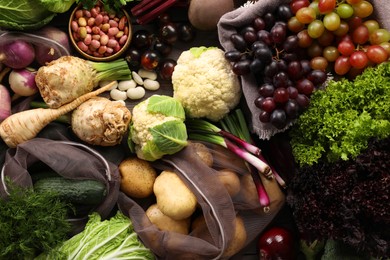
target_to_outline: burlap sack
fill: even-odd
[[[226,51],[234,49],[232,44],[229,39],[230,35],[237,32],[238,28],[250,23],[255,17],[263,15],[268,12],[273,12],[278,5],[289,3],[291,0],[259,0],[253,4],[238,8],[222,16],[218,24],[218,32],[220,44]],[[278,129],[274,127],[269,123],[263,123],[258,120],[260,111],[254,104],[255,99],[258,97],[256,81],[254,75],[246,75],[241,77],[241,80],[243,92],[250,114],[247,115],[247,119],[250,121],[251,131],[259,136],[260,139],[270,139],[275,133],[283,132],[293,124],[293,122],[289,122],[286,127],[282,129]],[[390,29],[390,20],[389,16],[390,12],[390,6],[388,0],[370,0],[374,7],[374,11],[373,18],[377,19],[384,28]]]

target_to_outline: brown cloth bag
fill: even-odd
[[[0,196],[7,197],[7,187],[5,181],[7,177],[15,184],[22,187],[33,187],[33,182],[28,169],[37,162],[43,163],[60,175],[66,178],[73,179],[88,179],[100,181],[106,185],[107,194],[103,202],[93,210],[97,212],[104,218],[108,217],[112,210],[116,205],[119,192],[120,180],[119,170],[116,165],[111,162],[106,160],[101,154],[85,145],[76,142],[63,140],[53,140],[41,138],[36,138],[19,145],[15,148],[7,150],[4,164],[1,171]],[[69,219],[74,228],[73,233],[76,233],[82,230],[88,220],[88,213],[85,216],[78,219]]]
[[[230,244],[239,243],[234,234],[236,216],[240,217],[245,227],[246,237],[244,247],[256,238],[268,225],[277,214],[284,204],[285,197],[275,180],[262,180],[270,199],[270,209],[267,213],[261,208],[257,199],[257,195],[249,196],[248,193],[257,192],[253,183],[253,187],[244,186],[244,180],[248,180],[248,170],[242,160],[225,149],[218,146],[207,144],[214,157],[214,165],[210,167],[204,163],[196,153],[194,148],[190,145],[174,155],[166,157],[152,164],[159,170],[167,170],[174,171],[191,190],[195,194],[198,204],[198,215],[202,214],[208,227],[191,229],[188,235],[173,232],[160,230],[150,222],[145,212],[148,207],[155,202],[155,198],[137,200],[129,197],[121,192],[118,201],[119,209],[131,218],[136,232],[145,245],[152,250],[158,259],[195,259],[199,260],[224,259],[230,258],[226,253]],[[231,197],[218,177],[218,169],[232,169],[240,176],[242,186],[239,193]]]
[[[261,16],[268,12],[273,12],[280,4],[288,4],[291,0],[259,0],[253,4],[238,8],[222,16],[218,24],[218,30],[219,40],[222,47],[226,51],[234,49],[232,44],[229,39],[230,35],[237,32],[238,28],[250,23],[256,17]],[[291,120],[286,127],[282,129],[278,129],[267,123],[263,123],[258,120],[260,111],[254,104],[255,99],[258,97],[257,89],[258,89],[254,75],[246,75],[241,77],[241,82],[244,96],[250,113],[247,117],[251,127],[251,131],[259,136],[260,139],[270,139],[275,133],[283,132],[290,127],[293,123]],[[373,17],[378,20],[383,28],[390,29],[390,21],[389,17],[390,13],[390,6],[388,0],[372,0],[374,11]]]

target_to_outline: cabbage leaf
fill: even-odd
[[[53,19],[56,14],[52,12],[47,9],[41,4],[39,0],[0,0],[0,28],[12,30],[24,30],[37,29],[42,27],[47,24]]]

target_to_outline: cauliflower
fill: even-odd
[[[203,47],[195,47],[181,53],[172,75],[173,93],[173,97],[180,101],[185,110],[187,116],[191,118],[206,118],[213,121],[218,121],[224,117],[232,109],[238,104],[241,96],[241,88],[238,77],[232,72],[230,63],[224,58],[224,51],[216,47],[211,47],[207,48]]]
[[[172,97],[161,95],[154,95],[136,105],[133,109],[128,143],[131,150],[135,152],[139,158],[150,161],[153,161],[159,159],[166,154],[173,154],[179,151],[187,145],[187,136],[186,127],[184,123],[185,117],[185,112],[180,103]]]

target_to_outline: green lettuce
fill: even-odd
[[[42,27],[47,24],[53,19],[56,14],[50,11],[43,6],[39,0],[0,0],[0,28],[8,29],[13,30],[28,30],[37,29]]]
[[[386,62],[374,67],[367,68],[364,72],[352,81],[346,79],[342,79],[338,81],[330,81],[325,89],[315,91],[311,97],[311,102],[309,107],[298,119],[295,126],[291,130],[291,143],[296,161],[303,165],[312,165],[322,159],[331,162],[341,159],[346,160],[356,157],[366,148],[370,139],[375,138],[383,139],[390,135],[390,63]]]
[[[95,212],[91,214],[84,230],[63,243],[57,248],[45,255],[40,255],[37,259],[57,259],[58,255],[62,255],[61,259],[67,259],[71,260],[86,259],[90,260],[97,259],[101,260],[106,259],[143,259],[147,260],[155,258],[152,252],[142,244],[134,230],[133,225],[130,219],[122,213],[119,210],[116,215],[107,220],[101,221],[101,218],[99,214]],[[57,258],[52,257],[57,255]]]

